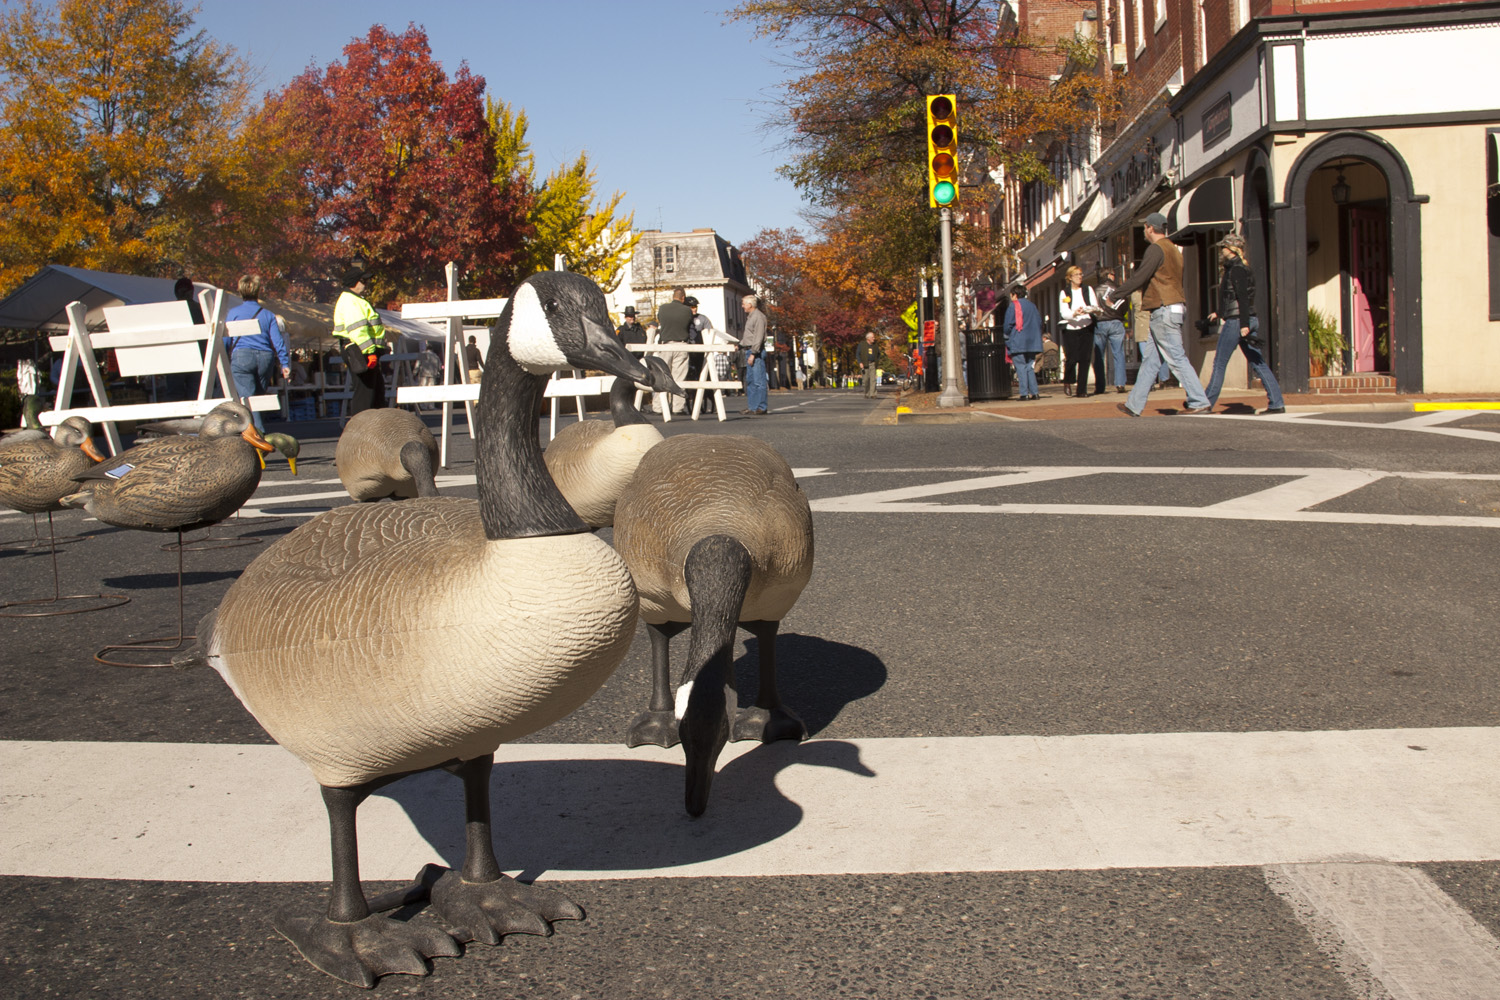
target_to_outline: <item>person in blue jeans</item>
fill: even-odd
[[[1126,333],[1124,316],[1129,304],[1123,302],[1116,308],[1111,308],[1106,304],[1115,297],[1117,284],[1114,269],[1107,268],[1102,271],[1097,289],[1103,312],[1097,320],[1094,329],[1096,356],[1100,358],[1109,357],[1110,379],[1116,393],[1126,393],[1126,367],[1124,345]]]
[[[1149,338],[1140,344],[1142,363],[1129,396],[1118,408],[1130,417],[1140,417],[1158,373],[1164,362],[1172,371],[1188,396],[1184,408],[1187,413],[1205,413],[1211,408],[1195,372],[1188,361],[1181,335],[1186,309],[1182,285],[1183,264],[1181,254],[1167,236],[1167,219],[1155,211],[1142,220],[1143,233],[1150,242],[1134,275],[1117,290],[1113,299],[1105,303],[1111,308],[1119,308],[1135,291],[1142,291],[1142,307],[1149,310]]]
[[[1036,400],[1040,398],[1034,362],[1044,345],[1040,315],[1035,305],[1026,300],[1027,289],[1023,284],[1018,284],[1011,289],[1012,299],[1005,307],[1003,327],[1007,348],[1015,367],[1019,400]]]
[[[768,383],[765,360],[767,320],[764,313],[759,310],[759,299],[754,295],[745,295],[742,300],[742,305],[747,315],[740,341],[743,352],[743,375],[747,405],[743,412],[750,415],[765,415],[768,411]]]
[[[1268,407],[1262,414],[1279,414],[1285,412],[1284,400],[1277,379],[1264,358],[1258,333],[1258,318],[1254,313],[1255,283],[1245,257],[1245,238],[1233,233],[1220,242],[1220,254],[1223,270],[1219,292],[1219,304],[1224,313],[1210,313],[1209,320],[1222,319],[1211,378],[1205,390],[1210,406],[1216,405],[1221,391],[1228,363],[1236,348],[1244,354],[1254,374],[1261,379],[1268,397]]]
[[[244,275],[239,279],[238,292],[244,302],[230,310],[225,321],[255,320],[260,328],[259,333],[238,338],[233,344],[230,366],[236,394],[242,398],[265,393],[271,388],[278,362],[283,378],[290,378],[290,356],[275,315],[260,304],[261,278],[257,275]],[[258,432],[265,433],[260,413],[252,411],[253,422]]]

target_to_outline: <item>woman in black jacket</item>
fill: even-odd
[[[1258,333],[1258,320],[1254,312],[1254,279],[1245,259],[1245,239],[1232,233],[1221,241],[1220,248],[1223,270],[1219,292],[1219,301],[1223,314],[1211,313],[1208,319],[1223,319],[1216,350],[1212,376],[1205,391],[1210,407],[1217,404],[1228,363],[1236,348],[1243,352],[1252,370],[1262,381],[1268,397],[1268,407],[1263,414],[1285,413],[1284,400],[1277,380],[1264,358]]]

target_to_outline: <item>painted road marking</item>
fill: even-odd
[[[1493,1000],[1500,995],[1500,942],[1420,870],[1383,863],[1333,863],[1314,865],[1292,864],[1267,867],[1265,874],[1268,885],[1286,901],[1323,950],[1350,981],[1356,996],[1394,1000]]]
[[[1500,475],[1307,468],[1057,466],[1053,467],[1016,467],[988,475],[812,500],[813,511],[872,513],[984,513],[1203,518],[1237,520],[1353,524],[1500,528],[1500,517],[1315,511],[1307,509],[1387,478],[1422,480],[1438,479],[1483,482],[1500,481]],[[1211,505],[1189,506],[1137,504],[1003,503],[935,503],[931,498],[981,490],[1113,474],[1140,476],[1237,476],[1293,480]]]
[[[1470,401],[1468,402],[1419,402],[1412,405],[1415,412],[1445,411],[1455,411],[1474,412],[1500,410],[1500,402],[1494,401]]]
[[[1418,432],[1500,443],[1500,433],[1466,428],[1445,427],[1439,425],[1477,414],[1480,410],[1466,409],[1431,413],[1425,412],[1418,416],[1395,421],[1372,423],[1321,418],[1316,414],[1289,413],[1251,417],[1227,414],[1204,414],[1197,419],[1254,420],[1259,423],[1274,422],[1352,428],[1380,429]]]
[[[734,744],[725,751],[708,813],[694,822],[682,812],[681,750],[594,745],[511,744],[501,747],[493,788],[503,866],[565,879],[1277,865],[1371,858],[1395,862],[1500,859],[1500,783],[1493,780],[1500,728],[1449,728],[1362,731],[816,740],[801,744]],[[275,745],[0,742],[0,805],[7,833],[0,845],[0,875],[222,881],[324,881],[328,872],[326,814],[307,769]],[[362,872],[370,879],[404,879],[438,856],[452,866],[462,859],[463,811],[458,780],[439,772],[395,782],[361,807]]]

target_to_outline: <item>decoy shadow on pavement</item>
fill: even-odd
[[[520,868],[523,881],[537,878],[547,871],[606,872],[651,872],[725,858],[771,843],[800,825],[805,809],[777,788],[776,776],[785,769],[804,766],[827,767],[868,778],[876,775],[862,763],[857,746],[834,739],[803,742],[784,741],[759,745],[722,765],[713,808],[700,818],[690,818],[681,809],[683,763],[613,758],[495,762],[490,791],[495,801],[527,802],[528,808],[511,816],[503,835],[507,867]],[[399,803],[423,837],[451,868],[460,865],[464,855],[463,827],[454,821],[463,814],[462,791],[442,775],[423,773],[375,792]]]

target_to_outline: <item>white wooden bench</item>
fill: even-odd
[[[49,338],[53,349],[65,352],[54,409],[38,415],[43,425],[54,426],[72,416],[81,416],[102,427],[112,455],[122,449],[117,423],[124,421],[143,421],[198,416],[235,397],[228,357],[223,345],[224,338],[257,334],[260,328],[256,320],[223,321],[224,295],[218,288],[203,292],[202,302],[210,321],[194,325],[187,301],[176,301],[104,308],[106,331],[90,332],[85,325],[86,307],[76,300],[67,307],[69,330],[66,335]],[[198,395],[192,400],[112,405],[94,357],[94,350],[114,350],[121,377],[150,376],[187,372],[200,373]],[[76,375],[82,369],[93,399],[93,406],[71,407]],[[278,396],[267,393],[243,401],[255,411],[279,410]]]

